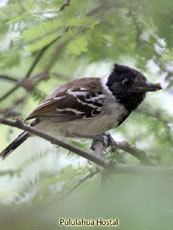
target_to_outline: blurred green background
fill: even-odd
[[[0,0],[0,116],[12,119],[18,118],[23,119],[48,95],[59,85],[72,79],[83,77],[101,77],[108,73],[115,63],[128,65],[136,68],[146,75],[147,79],[154,82],[161,82],[163,90],[152,94],[148,94],[143,104],[119,127],[111,131],[112,136],[118,141],[126,140],[132,145],[144,150],[156,166],[173,167],[173,47],[173,0],[84,0]],[[166,176],[158,172],[158,175],[152,175],[120,174],[108,175],[104,173],[98,173],[84,182],[68,195],[65,195],[86,176],[95,170],[95,165],[80,157],[61,148],[56,147],[36,136],[28,140],[3,162],[0,165],[0,229],[64,229],[57,224],[60,217],[69,218],[83,218],[87,219],[100,218],[108,219],[113,218],[120,218],[120,226],[116,229],[173,229],[173,186],[171,174]],[[118,154],[107,151],[107,157],[127,165],[140,166],[140,161],[125,151],[120,150]],[[22,131],[13,128],[0,125],[0,151]],[[69,140],[69,142],[84,149],[89,149],[91,142],[87,140],[76,140]],[[102,229],[114,229],[110,227],[102,227]],[[78,229],[90,229],[86,226]]]

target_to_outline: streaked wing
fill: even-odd
[[[95,89],[92,90],[85,87],[79,88],[77,88],[73,87],[69,89],[59,90],[53,94],[53,97],[51,97],[46,100],[41,104],[28,116],[26,120],[39,117],[50,117],[51,121],[60,122],[73,120],[81,118],[86,118],[93,117],[97,115],[101,112],[104,102],[105,98],[100,89],[98,91]]]

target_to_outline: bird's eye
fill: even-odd
[[[122,82],[123,85],[125,85],[129,86],[132,82],[133,81],[129,78],[125,78]]]

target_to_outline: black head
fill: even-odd
[[[109,76],[108,79],[107,85],[112,92],[118,102],[124,105],[129,112],[137,108],[137,107],[143,100],[145,98],[146,92],[155,91],[161,89],[161,87],[159,83],[154,84],[147,81],[146,77],[143,74],[136,70],[127,66],[116,64],[115,64],[113,70]]]

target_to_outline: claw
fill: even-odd
[[[108,143],[107,142],[104,136],[103,135],[101,136],[95,136],[93,140],[92,144],[90,148],[91,150],[95,151],[95,145],[97,141],[98,141],[102,142],[104,147],[106,147],[104,146]]]
[[[114,151],[115,153],[116,149],[116,143],[112,137],[109,133],[105,133],[99,136],[95,136],[92,143],[91,148],[91,150],[95,151],[95,145],[96,141],[101,141],[103,144],[104,148],[112,147],[111,148],[112,153]]]
[[[117,145],[115,141],[112,137],[110,133],[104,133],[103,135],[107,137],[107,147],[111,147],[111,153],[116,152],[118,152]]]

